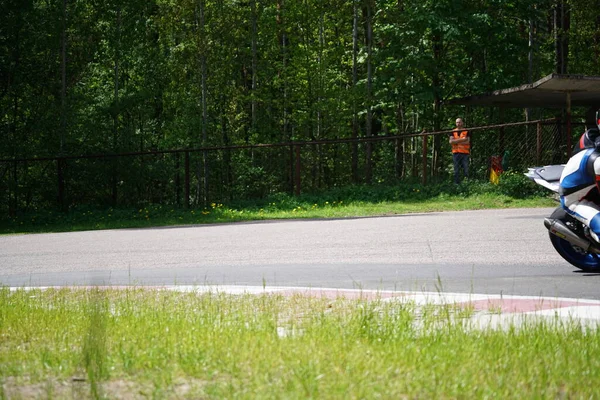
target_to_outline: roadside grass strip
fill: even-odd
[[[0,288],[0,398],[105,398],[109,399],[166,398],[326,398],[596,398],[600,392],[600,301],[469,294],[404,292],[282,287],[202,286]]]

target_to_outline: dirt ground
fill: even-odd
[[[94,398],[91,388],[91,384],[83,378],[75,377],[69,380],[63,380],[49,379],[44,382],[31,383],[28,379],[8,377],[3,379],[3,383],[1,387],[0,398],[5,399],[75,399],[80,400]],[[201,390],[206,382],[190,380],[180,380],[175,382],[167,389],[157,389],[150,383],[142,384],[138,382],[122,380],[110,380],[100,384],[98,388],[98,398],[130,400],[153,398],[180,399],[192,398],[196,399],[206,397]]]

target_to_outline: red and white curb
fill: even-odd
[[[219,285],[169,285],[167,286],[69,286],[69,288],[144,289],[204,293],[220,293],[238,295],[248,294],[253,295],[275,294],[285,296],[302,296],[322,298],[333,300],[340,299],[354,299],[404,302],[413,304],[417,307],[428,305],[450,305],[458,309],[467,309],[472,311],[470,319],[477,326],[485,326],[498,327],[518,321],[533,320],[570,320],[595,325],[600,323],[600,300],[551,297],[519,296],[433,292],[419,292],[328,288]],[[36,289],[40,290],[65,288],[66,287],[10,287],[11,291]]]

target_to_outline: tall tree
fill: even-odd
[[[555,72],[561,74],[566,74],[568,70],[569,52],[569,41],[570,19],[570,7],[567,1],[563,0],[557,0],[554,9],[554,24],[555,46]]]
[[[353,19],[352,42],[352,85],[353,91],[352,96],[352,138],[356,140],[359,135],[358,112],[357,99],[358,67],[358,4],[359,0],[353,0]],[[351,164],[352,172],[352,179],[354,183],[358,183],[358,142],[353,142],[352,149],[352,160]]]
[[[65,138],[67,134],[67,111],[66,98],[67,84],[66,80],[67,58],[67,0],[62,0],[62,21],[61,44],[61,119],[60,142],[59,152],[64,153]]]
[[[206,147],[208,144],[208,138],[207,134],[208,130],[207,92],[207,59],[206,54],[207,50],[206,37],[207,36],[205,18],[205,0],[199,0],[198,8],[199,19],[198,23],[199,27],[198,31],[199,35],[199,52],[201,75],[201,100],[202,120],[201,124],[202,138],[202,145]],[[209,204],[209,174],[208,151],[204,149],[202,162],[203,166],[203,180],[204,184],[203,191],[203,203],[206,208]]]
[[[367,57],[366,110],[366,136],[369,137],[373,136],[373,13],[374,15],[372,0],[366,0],[364,5],[365,9],[365,41]],[[369,140],[366,144],[366,164],[365,179],[368,185],[372,183],[373,165],[373,143]]]

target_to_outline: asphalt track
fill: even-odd
[[[159,228],[0,236],[0,284],[14,287],[76,285],[234,285],[326,288],[537,296],[589,299],[600,299],[600,275],[580,272],[560,258],[552,248],[542,221],[553,209],[503,209],[322,220],[265,221],[260,222]]]

